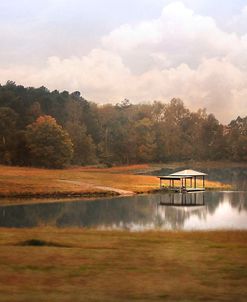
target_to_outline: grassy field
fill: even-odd
[[[138,193],[145,193],[159,188],[159,181],[155,176],[141,175],[136,175],[137,172],[142,172],[157,169],[159,166],[145,165],[135,165],[109,168],[81,167],[71,168],[60,170],[52,170],[32,168],[0,166],[0,197],[58,197],[93,196],[112,195]],[[224,184],[217,182],[211,182],[207,181],[205,185],[209,188],[230,189],[230,185]]]
[[[247,301],[247,232],[150,232],[140,233],[96,231],[92,230],[40,228],[42,229],[0,229],[0,301],[6,302],[11,301],[57,301],[61,302],[70,301],[205,301]]]

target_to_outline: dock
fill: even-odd
[[[177,192],[196,192],[205,191],[205,176],[208,174],[190,169],[187,170],[184,170],[164,176],[157,176],[160,180],[160,189],[163,190]],[[163,185],[164,181],[168,181],[170,183],[169,184],[165,186]],[[201,184],[199,187],[198,183],[198,179],[201,180]]]
[[[164,186],[160,188],[162,190],[172,192],[177,192],[181,193],[186,192],[184,193],[188,192],[186,193],[195,192],[200,192],[205,191],[205,188],[195,188],[185,187],[187,188],[183,187],[182,188],[180,187],[176,187]]]

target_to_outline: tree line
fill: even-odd
[[[173,99],[167,104],[155,101],[149,104],[133,104],[126,99],[115,105],[110,104],[98,105],[83,98],[78,90],[72,93],[67,91],[59,92],[58,90],[50,91],[44,87],[36,88],[17,85],[9,80],[5,85],[0,85],[0,163],[9,165],[34,166],[61,168],[70,164],[79,165],[102,163],[109,165],[151,162],[159,162],[193,160],[222,160],[247,161],[247,117],[238,117],[227,125],[222,125],[213,114],[208,114],[204,108],[194,112],[190,111],[180,99]]]

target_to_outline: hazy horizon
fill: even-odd
[[[21,85],[38,87],[45,86],[51,90],[55,89],[72,91],[79,90],[86,99],[99,103],[117,103],[127,97],[132,103],[158,101],[167,102],[174,97],[181,98],[190,109],[206,108],[208,112],[212,112],[222,123],[228,123],[239,115],[244,117],[247,113],[247,1],[240,0],[232,1],[192,0],[175,1],[161,0],[112,1],[47,0],[31,2],[30,0],[8,2],[0,0],[0,37],[2,42],[0,53],[0,83],[4,85],[8,79]]]

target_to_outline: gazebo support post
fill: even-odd
[[[168,182],[165,183],[166,189],[175,190],[176,192],[193,191],[204,191],[206,182],[205,181],[205,175],[208,175],[207,174],[199,172],[192,170],[185,170],[165,176],[160,176],[160,189],[164,188],[163,180]],[[197,178],[199,178],[198,188],[197,186]]]

